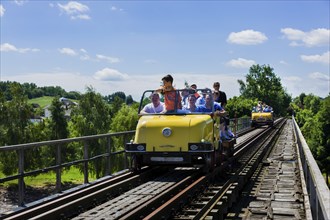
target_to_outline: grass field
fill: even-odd
[[[54,98],[53,96],[44,96],[42,97],[30,99],[28,101],[29,104],[35,103],[39,104],[41,108],[43,108],[47,106],[47,105],[51,105],[52,102]],[[78,100],[70,99],[68,99],[74,102],[78,102]]]
[[[33,177],[28,177],[24,178],[24,180],[25,184],[30,186],[37,187],[41,187],[49,185],[55,185],[56,181],[56,175],[53,171],[48,173],[40,174],[40,175]],[[81,174],[77,167],[71,167],[69,171],[64,171],[61,176],[62,180],[62,183],[66,182],[67,183],[78,184],[82,184],[84,180],[84,177],[82,172]],[[16,180],[11,180],[13,181],[9,181],[2,184],[0,184],[1,185],[6,187],[13,184],[17,184],[19,182]],[[95,180],[95,177],[93,177],[89,176],[89,180],[90,182]],[[4,176],[0,171],[0,178],[1,178],[5,177]]]
[[[51,96],[44,96],[42,97],[31,99],[29,99],[28,102],[30,104],[35,103],[39,104],[41,108],[47,107],[46,106],[51,104],[53,99],[55,98]]]

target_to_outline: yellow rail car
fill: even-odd
[[[264,125],[273,126],[274,120],[273,116],[273,112],[252,112],[251,115],[251,126],[254,127],[262,126]]]
[[[147,90],[142,96],[139,111],[139,120],[136,129],[136,133],[134,139],[127,143],[125,150],[131,156],[132,160],[131,164],[133,169],[137,170],[146,165],[150,166],[157,165],[191,166],[199,164],[206,165],[207,169],[211,169],[222,160],[229,155],[233,148],[235,141],[231,140],[221,141],[219,129],[220,125],[219,117],[215,115],[214,107],[208,112],[192,112],[177,108],[173,111],[156,113],[156,111],[146,114],[141,114],[143,108],[148,102],[148,98],[151,90]],[[176,90],[177,96],[181,95],[182,90]],[[206,92],[211,95],[211,89]]]

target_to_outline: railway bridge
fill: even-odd
[[[0,178],[0,184],[9,181],[18,180],[17,203],[10,207],[1,207],[0,219],[330,219],[330,192],[318,167],[294,118],[289,119],[279,119],[273,127],[265,127],[249,129],[249,124],[241,122],[235,124],[238,136],[232,158],[220,165],[211,172],[206,174],[198,167],[178,167],[174,168],[156,167],[144,167],[138,172],[130,172],[130,156],[125,154],[124,145],[134,136],[134,131],[130,131],[42,142],[0,147],[0,155],[9,152],[17,153],[18,174]],[[51,171],[56,173],[55,187],[54,192],[35,201],[27,201],[27,195],[24,178]],[[27,171],[24,166],[24,156],[27,151],[45,147],[53,148],[55,153],[54,157],[56,162],[53,166]],[[78,165],[83,169],[83,184],[73,188],[63,188],[61,175],[63,168]],[[82,158],[78,160],[63,162],[62,153],[63,147],[72,143],[77,143],[83,151]],[[90,181],[89,167],[91,162],[100,159],[104,160],[105,176],[94,181]],[[105,146],[106,151],[96,155],[89,155],[88,150],[90,143],[96,140],[101,141]]]

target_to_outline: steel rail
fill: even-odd
[[[27,219],[31,218],[56,219],[60,219],[63,213],[71,213],[72,215],[72,210],[76,209],[77,207],[86,208],[92,205],[93,201],[100,201],[105,200],[109,197],[115,196],[121,192],[130,189],[132,186],[137,185],[150,179],[153,178],[161,173],[155,169],[151,169],[143,168],[142,173],[138,175],[131,173],[126,173],[112,178],[108,178],[103,181],[98,182],[89,185],[76,191],[71,192],[54,198],[41,203],[33,205],[24,209],[11,213],[9,213],[2,217],[0,219]]]
[[[212,173],[204,176],[199,179],[183,190],[178,194],[168,201],[163,205],[148,215],[143,219],[167,219],[171,217],[173,213],[180,209],[191,197],[193,192],[200,191],[205,188],[208,181],[217,174],[215,174],[223,169],[218,168]],[[238,178],[240,174],[244,167],[243,167],[235,173],[234,177],[229,179],[212,199],[209,203],[204,206],[197,214],[194,219],[201,219],[207,215],[208,211],[212,210],[212,209],[222,197],[226,193],[226,189],[230,189],[232,185]],[[243,142],[241,145],[246,147],[243,149],[247,149],[257,142],[249,139],[248,139],[244,146]],[[258,140],[266,135],[271,129],[270,127],[261,133],[264,134],[260,136],[259,134],[254,137]],[[238,157],[241,155],[239,154],[234,157]],[[263,143],[268,141],[269,140],[264,140]],[[248,161],[252,161],[251,157]]]

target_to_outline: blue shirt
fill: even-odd
[[[222,111],[223,109],[219,103],[215,102],[214,103],[214,111]],[[200,110],[199,108],[200,112],[212,112],[212,109],[205,108],[207,107],[204,105],[203,106],[199,106],[200,108]]]

